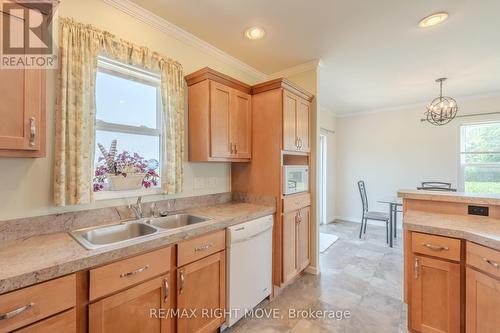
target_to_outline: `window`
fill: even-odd
[[[136,175],[135,188],[140,191],[146,188],[154,188],[159,186],[159,182],[161,154],[161,109],[160,76],[152,73],[100,57],[98,61],[98,68],[96,80],[96,109],[95,156],[94,163],[95,167],[94,192],[105,192],[109,190],[124,189],[131,190],[126,186],[117,186],[118,181],[124,181],[111,176],[119,175],[131,181],[134,177],[127,177],[131,174]],[[118,161],[115,172],[110,171],[109,162],[104,158],[99,143],[109,152],[111,145],[116,140],[116,148],[115,161]],[[141,188],[141,174],[145,174]]]
[[[464,125],[460,127],[461,145],[460,155],[461,177],[461,181],[462,189],[467,192],[490,193],[500,193],[500,122],[488,123]]]

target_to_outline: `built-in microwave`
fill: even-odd
[[[285,165],[283,168],[283,194],[286,195],[293,194],[301,192],[305,192],[309,190],[309,167],[305,165]]]

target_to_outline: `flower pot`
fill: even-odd
[[[108,178],[110,182],[110,190],[116,191],[131,190],[141,189],[143,180],[147,173],[131,173],[124,177],[123,175],[109,175]]]

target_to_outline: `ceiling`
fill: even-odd
[[[449,78],[444,87],[445,93],[457,97],[500,93],[500,1],[496,0],[307,0],[258,0],[246,1],[224,0],[132,0],[137,4],[153,12],[196,36],[265,73],[270,74],[317,59],[321,59],[319,90],[319,96],[322,106],[338,114],[342,114],[387,108],[430,101],[439,91],[434,79],[444,76]],[[419,19],[441,9],[450,13],[449,19],[439,26],[423,29],[417,27]],[[254,25],[262,27],[268,32],[264,39],[255,42],[243,38],[244,29]]]

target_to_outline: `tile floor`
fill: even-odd
[[[262,311],[276,309],[274,318],[266,319],[249,317],[239,321],[233,328],[224,331],[230,333],[248,333],[257,332],[261,333],[284,332],[326,333],[330,332],[361,333],[379,333],[406,332],[406,307],[402,301],[402,266],[403,260],[402,251],[401,230],[393,249],[389,248],[385,241],[385,228],[369,225],[364,239],[358,239],[359,224],[342,222],[322,226],[321,231],[339,236],[339,238],[328,250],[321,254],[321,274],[317,276],[308,274],[303,275],[272,301],[264,301],[259,307]],[[333,311],[349,311],[351,318],[341,320],[329,318],[298,318],[289,314],[289,308]],[[255,312],[256,316],[263,313]]]

